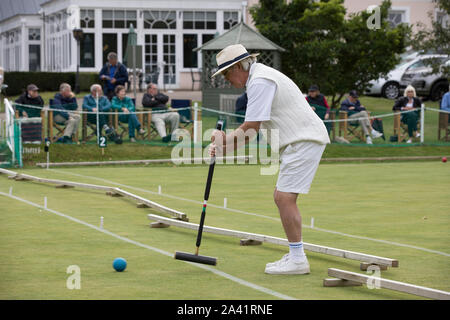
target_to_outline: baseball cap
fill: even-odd
[[[34,84],[29,84],[27,87],[27,91],[36,91],[40,89]]]
[[[311,85],[308,91],[319,91],[319,89],[317,85]]]
[[[357,98],[359,97],[356,90],[352,90],[349,92],[349,96],[354,97],[352,98]]]

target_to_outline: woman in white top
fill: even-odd
[[[399,98],[394,105],[393,108],[394,111],[405,111],[414,110],[414,111],[403,113],[401,119],[403,123],[407,124],[409,138],[406,143],[412,143],[412,139],[415,137],[419,137],[420,135],[417,131],[417,125],[420,114],[421,103],[420,99],[416,97],[416,92],[413,86],[409,85],[405,90],[404,97]]]

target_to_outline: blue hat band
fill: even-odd
[[[230,65],[231,64],[232,64],[237,61],[248,56],[250,56],[251,55],[247,52],[233,59],[221,64],[221,65],[218,66],[219,69],[221,69]]]

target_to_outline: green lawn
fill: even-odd
[[[274,296],[252,289],[207,271],[144,248],[120,240],[72,221],[10,198],[0,194],[2,206],[0,218],[0,299],[274,299]],[[382,271],[382,277],[450,291],[449,227],[450,223],[448,198],[450,166],[437,162],[362,164],[321,164],[310,192],[298,200],[305,226],[303,238],[306,242],[399,259],[400,267]],[[298,299],[415,299],[419,297],[382,289],[370,289],[366,287],[322,288],[322,280],[327,277],[327,268],[333,267],[361,273],[358,262],[315,253],[307,253],[311,267],[311,274],[302,276],[272,276],[264,274],[264,264],[279,259],[288,248],[267,244],[241,247],[238,239],[205,233],[200,254],[219,257],[216,269],[249,282]],[[103,192],[80,189],[58,189],[51,185],[10,180],[0,174],[0,191],[14,195],[39,204],[47,197],[49,208],[96,226],[103,215],[105,229],[125,238],[172,253],[179,251],[194,252],[196,232],[180,228],[150,229],[147,213],[158,213],[150,209],[138,209],[131,200],[107,197]],[[35,169],[19,170],[33,175],[95,184],[117,186],[141,196],[186,213],[192,222],[198,223],[207,171],[207,166],[141,166],[127,167],[82,168],[53,170]],[[225,196],[232,211],[209,205],[205,224],[213,226],[281,237],[285,237],[271,196],[277,177],[260,175],[260,165],[221,165],[216,167],[209,204],[222,206]],[[81,290],[66,289],[67,269],[72,264],[81,268]],[[120,256],[128,260],[128,269],[122,273],[114,272],[111,265],[114,258]],[[317,230],[308,227],[313,216]],[[162,195],[157,194],[158,186],[162,186]],[[261,216],[249,215],[243,212],[255,213]],[[389,242],[379,242],[370,239],[384,240]]]

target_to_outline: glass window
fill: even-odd
[[[213,34],[203,34],[202,37],[202,45],[209,41],[213,39],[215,35]]]
[[[85,10],[81,9],[80,12],[80,27],[83,28],[94,28],[95,26],[95,17],[94,10]],[[111,18],[112,16],[112,11],[111,13]]]
[[[390,24],[393,28],[402,23],[405,22],[405,12],[403,11],[389,11],[388,16],[388,20]]]
[[[183,37],[183,64],[184,68],[197,68],[198,66],[198,56],[197,52],[195,52],[191,51],[197,47],[197,34],[184,34]]]
[[[41,60],[40,53],[40,45],[32,44],[33,45],[29,45],[29,71],[33,72],[40,71],[40,58]]]
[[[122,36],[122,63],[124,60],[124,58],[126,54],[126,50],[128,45],[128,33],[123,33]]]
[[[103,62],[106,63],[107,61],[107,56],[109,52],[113,52],[117,53],[117,34],[113,34],[105,33],[103,35],[103,41],[102,45],[103,49]]]
[[[102,24],[103,28],[128,28],[132,25],[136,28],[137,11],[133,10],[102,10]]]
[[[216,29],[216,12],[196,11],[197,12],[189,11],[185,11],[183,14],[183,29]]]
[[[113,11],[111,10],[103,10],[102,13],[102,27],[105,28],[112,28],[113,26]]]
[[[176,11],[144,11],[144,28],[151,29],[176,29]]]
[[[233,26],[238,23],[238,12],[236,11],[225,11],[224,14],[224,29],[229,29]]]
[[[28,39],[31,40],[40,40],[40,29],[38,28],[30,28],[29,30],[29,34]]]
[[[85,33],[82,40],[80,42],[80,66],[83,67],[95,67],[95,38],[94,33]]]
[[[164,83],[172,84],[176,83],[176,68],[175,59],[176,55],[175,48],[175,35],[163,35],[163,59],[165,63],[164,68],[163,79]]]

